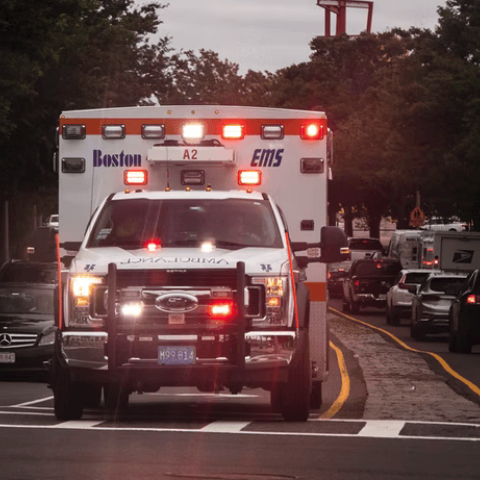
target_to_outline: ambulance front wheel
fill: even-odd
[[[321,408],[323,400],[322,399],[322,383],[320,382],[314,382],[312,385],[311,393],[310,398],[310,409],[313,410],[318,410]]]
[[[83,413],[83,393],[80,385],[76,383],[72,382],[68,370],[60,365],[58,361],[54,359],[53,370],[53,379],[54,407],[54,412],[57,419],[62,421],[75,420],[80,419]]]
[[[287,421],[307,421],[309,417],[311,401],[312,384],[311,377],[311,367],[309,349],[309,340],[308,335],[304,334],[301,338],[297,352],[290,364],[287,381],[278,385],[279,391],[278,390],[280,408],[283,418]]]

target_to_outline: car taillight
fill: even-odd
[[[409,286],[404,283],[398,283],[398,288],[404,290],[409,290]]]
[[[354,282],[354,286],[355,288],[359,288],[360,286],[360,282],[359,280],[355,280]]]
[[[466,302],[468,304],[480,304],[480,296],[472,294],[467,297]]]
[[[232,319],[235,313],[235,308],[233,300],[218,300],[209,304],[207,310],[210,317],[215,320],[228,320]]]

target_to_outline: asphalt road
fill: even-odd
[[[477,479],[480,471],[480,423],[428,422],[420,417],[414,421],[395,416],[395,399],[386,407],[390,420],[373,420],[365,413],[374,393],[368,372],[363,370],[354,343],[345,348],[346,338],[340,338],[342,330],[337,328],[331,339],[329,378],[324,387],[324,404],[320,412],[312,415],[307,423],[288,423],[270,409],[268,393],[255,389],[248,389],[235,396],[222,392],[203,394],[193,389],[162,389],[157,394],[132,395],[128,409],[114,418],[107,417],[102,407],[87,410],[79,422],[59,422],[54,418],[51,392],[45,383],[0,381],[0,480],[125,480],[181,479],[190,480],[271,480],[300,479],[312,480],[419,479]],[[476,354],[451,359],[445,341],[436,339],[419,342],[409,339],[408,326],[390,327],[385,324],[383,312],[367,311],[355,316],[362,321],[389,331],[416,349],[435,351],[454,365],[473,381],[477,379],[475,369],[480,355]],[[340,358],[345,362],[348,381],[348,395],[331,419],[327,415],[345,390],[345,379],[339,366]],[[374,335],[375,346],[383,342],[392,365],[401,349]],[[394,384],[398,375],[386,363],[378,375],[385,384]],[[369,361],[381,363],[374,350]],[[344,326],[355,328],[355,322],[347,319]]]
[[[472,354],[449,353],[448,349],[448,334],[442,334],[428,335],[424,341],[413,339],[410,336],[409,319],[402,319],[399,326],[391,326],[386,323],[385,312],[383,309],[370,308],[360,310],[359,314],[349,314],[347,315],[391,333],[398,339],[412,348],[418,350],[437,354],[445,360],[452,369],[471,382],[480,389],[480,345],[472,347]],[[337,299],[331,299],[329,304],[332,309],[338,312],[342,311],[342,300]],[[441,374],[445,374],[445,370],[435,361],[431,359],[431,367]],[[460,384],[456,382],[458,388],[461,388],[463,393],[469,394],[468,389],[466,389]]]

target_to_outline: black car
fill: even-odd
[[[470,273],[464,282],[458,290],[457,294],[451,305],[449,312],[450,333],[449,340],[449,348],[450,352],[471,353],[472,346],[480,343],[480,270],[477,269]]]
[[[34,376],[35,380],[43,381],[47,379],[47,362],[52,358],[55,332],[54,305],[54,293],[57,283],[56,264],[24,261],[6,263],[0,270],[0,377]]]

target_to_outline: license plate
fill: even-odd
[[[196,363],[196,348],[193,346],[159,346],[158,349],[158,363],[162,365],[187,365]]]
[[[175,325],[181,324],[185,324],[185,314],[181,313],[172,313],[168,315],[168,320],[169,324],[177,324]]]
[[[15,363],[15,353],[0,353],[0,363]]]

